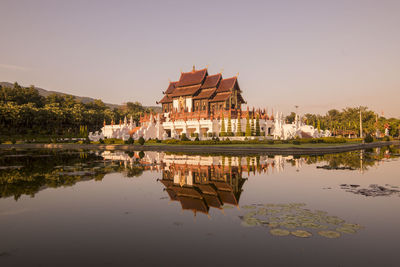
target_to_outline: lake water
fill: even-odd
[[[32,150],[0,150],[0,266],[273,266],[400,266],[399,246],[400,230],[400,167],[398,146],[320,156],[256,156],[240,157],[217,155],[190,155],[152,152]]]

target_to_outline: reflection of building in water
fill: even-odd
[[[246,174],[267,172],[270,167],[273,171],[277,165],[277,171],[283,170],[284,162],[289,158],[280,156],[275,156],[269,159],[267,156],[249,157],[202,156],[174,155],[163,154],[162,159],[162,179],[160,180],[164,185],[167,192],[171,200],[180,202],[183,210],[191,210],[195,213],[197,212],[208,213],[210,207],[221,209],[224,204],[238,206],[243,184],[247,179],[242,176]]]
[[[105,151],[100,155],[106,160],[119,161],[124,163],[125,167],[131,165],[138,161],[142,164],[149,165],[153,165],[156,169],[160,171],[164,165],[168,166],[172,164],[198,165],[205,166],[223,166],[228,167],[229,165],[240,169],[240,172],[247,172],[248,177],[249,175],[258,173],[281,172],[284,170],[285,164],[289,163],[299,169],[303,165],[305,160],[302,158],[295,158],[291,156],[273,155],[275,156],[258,156],[252,157],[248,156],[244,157],[218,156],[183,155],[168,154],[163,152],[143,152]],[[144,155],[140,156],[141,152]]]
[[[243,184],[248,179],[242,177],[263,173],[276,172],[280,172],[284,170],[285,163],[289,162],[298,168],[302,165],[302,159],[295,159],[291,156],[267,156],[245,157],[211,156],[187,155],[177,155],[160,152],[131,152],[127,153],[122,151],[111,152],[106,150],[102,155],[104,159],[123,162],[125,167],[129,168],[139,161],[148,170],[158,171],[162,173],[160,181],[165,186],[165,190],[172,201],[179,201],[183,210],[191,210],[195,213],[200,212],[207,214],[210,208],[222,209],[225,204],[238,206]]]
[[[242,178],[242,173],[237,166],[209,165],[179,163],[173,163],[166,164],[162,172],[162,177],[161,181],[164,185],[167,192],[171,200],[180,202],[183,210],[191,210],[195,213],[202,212],[207,214],[210,207],[222,209],[223,204],[238,205],[240,196],[242,191],[242,187],[246,179]]]

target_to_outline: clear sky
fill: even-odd
[[[117,104],[129,101],[139,101],[146,105],[153,105],[162,98],[161,91],[167,89],[168,79],[177,80],[181,71],[190,71],[194,63],[198,69],[208,66],[210,74],[222,71],[225,78],[239,73],[239,83],[250,106],[273,108],[288,113],[298,104],[300,113],[312,112],[324,114],[328,109],[364,105],[387,116],[400,117],[399,93],[400,89],[400,0],[378,0],[252,1],[132,1],[81,1],[0,0],[0,81],[18,82],[27,86],[31,84],[47,89],[102,99],[103,101]]]

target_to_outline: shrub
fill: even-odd
[[[293,139],[292,144],[296,145],[300,145],[302,143],[298,140],[294,140]]]
[[[145,155],[146,154],[142,151],[140,151],[138,155],[141,160]],[[139,139],[140,141],[140,138]]]
[[[187,137],[185,133],[184,132],[181,136],[181,141],[190,141],[189,137],[188,139]]]
[[[16,144],[16,139],[14,138],[12,138],[11,141],[12,144]]]
[[[166,139],[168,140],[163,140],[162,143],[169,144],[177,144],[181,141],[174,139]]]
[[[366,135],[366,137],[364,138],[364,142],[367,143],[372,143],[374,141],[372,136],[370,134]]]
[[[134,140],[131,135],[128,139],[128,140],[125,141],[125,144],[134,144]]]
[[[104,140],[100,138],[99,141],[100,144],[104,144]]]
[[[108,138],[104,140],[105,144],[114,144],[115,139],[113,138]]]
[[[141,136],[138,140],[138,142],[140,145],[144,145],[145,141],[146,140],[142,137]]]
[[[390,141],[390,137],[388,136],[384,136],[382,140],[383,141]]]
[[[213,137],[213,133],[208,133],[208,137]]]
[[[104,140],[104,143],[107,144],[124,144],[124,141],[121,139],[112,138],[108,138]]]
[[[200,137],[196,137],[194,141],[200,141],[199,138]]]
[[[156,139],[156,143],[161,143],[161,139],[160,141],[157,137]]]
[[[215,138],[215,141],[219,142],[220,140],[218,136]]]

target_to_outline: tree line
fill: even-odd
[[[353,132],[359,135],[360,123],[360,109],[362,116],[362,122],[363,132],[369,134],[374,134],[377,129],[383,134],[388,127],[390,136],[398,136],[400,129],[400,119],[392,118],[385,118],[384,116],[380,116],[375,112],[368,109],[368,107],[347,107],[341,111],[334,109],[329,110],[325,115],[314,114],[306,113],[303,117],[304,122],[309,125],[311,125],[320,130],[328,130],[337,135]],[[286,117],[286,121],[291,124],[295,119],[295,113],[291,111],[291,114]]]
[[[108,125],[113,120],[116,124],[125,117],[132,117],[137,123],[142,115],[153,111],[143,106],[138,102],[128,102],[120,107],[111,109],[100,100],[95,100],[89,103],[83,103],[75,99],[74,96],[68,95],[52,94],[46,97],[41,96],[34,86],[26,87],[23,87],[16,83],[11,87],[0,86],[0,135],[46,135],[73,136],[79,136],[83,126],[87,132],[100,130],[105,120]]]

